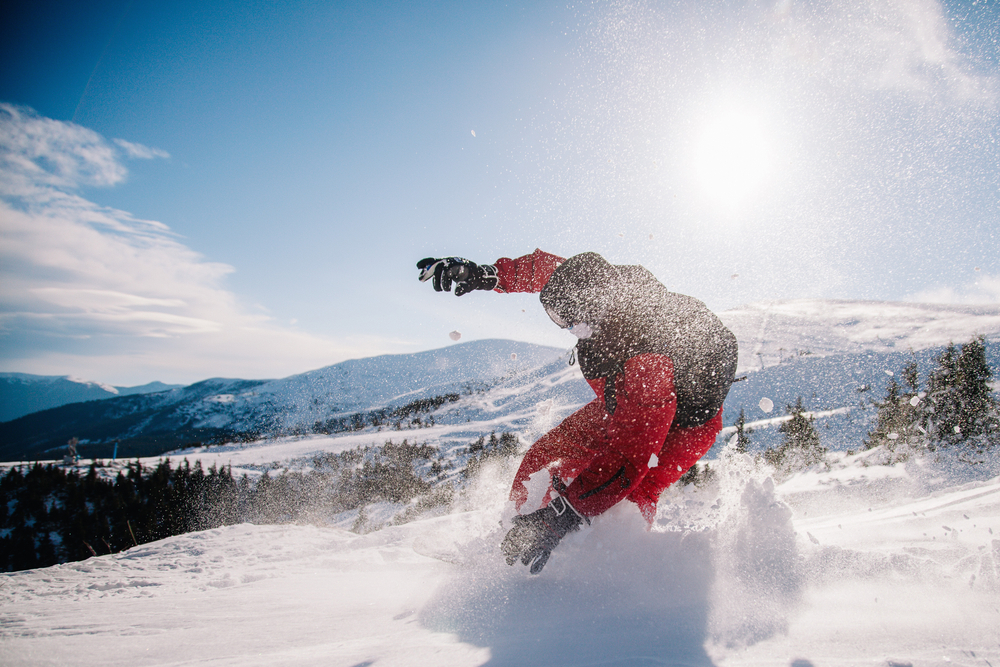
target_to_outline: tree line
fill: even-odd
[[[933,360],[935,365],[922,383],[916,361],[911,359],[898,374],[893,373],[882,400],[873,402],[877,410],[873,427],[862,444],[864,450],[880,447],[887,453],[886,462],[901,461],[916,453],[949,450],[956,451],[960,458],[971,464],[981,463],[985,454],[1000,444],[1000,406],[990,390],[993,372],[986,360],[985,338],[980,336],[961,346],[951,344]],[[794,405],[785,406],[790,419],[778,426],[783,438],[778,446],[766,449],[758,455],[782,474],[789,474],[823,461],[828,449],[821,444],[818,431],[800,396]],[[745,413],[742,409],[735,423],[737,451],[748,452],[752,430],[746,427]]]
[[[146,468],[137,460],[118,472],[113,480],[103,475],[102,465],[94,461],[85,474],[53,464],[12,467],[0,480],[0,570],[9,571],[42,567],[121,551],[132,546],[188,532],[247,522],[258,524],[327,521],[339,513],[359,509],[354,529],[364,533],[375,528],[363,509],[372,503],[388,502],[407,506],[392,521],[400,524],[451,501],[458,487],[477,475],[486,459],[511,456],[519,450],[518,438],[512,433],[484,435],[457,453],[466,466],[458,475],[457,462],[448,460],[435,446],[388,440],[381,446],[361,447],[335,454],[325,453],[313,457],[309,471],[283,471],[273,477],[268,470],[254,481],[245,475],[235,479],[230,467],[203,469],[199,461],[192,465],[186,460],[175,468],[168,459]]]

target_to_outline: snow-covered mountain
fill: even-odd
[[[544,400],[545,390],[528,395],[512,387],[533,384],[539,375],[557,375],[565,370],[564,350],[505,340],[489,340],[472,342],[415,354],[389,355],[349,361],[280,380],[211,379],[181,388],[154,394],[68,405],[26,416],[0,425],[0,460],[35,458],[56,458],[68,439],[77,436],[86,455],[110,457],[117,442],[125,456],[152,455],[189,443],[343,429],[351,426],[350,418],[357,413],[395,420],[393,409],[409,406],[410,418],[424,414],[435,404],[424,405],[420,402],[445,397],[450,402],[505,383],[511,399],[527,403],[533,398]],[[585,389],[581,379],[576,391]]]
[[[31,413],[72,403],[130,395],[153,393],[178,388],[183,385],[169,385],[159,382],[152,382],[144,385],[131,387],[113,386],[69,376],[43,376],[20,373],[0,373],[0,422],[9,421]]]
[[[67,440],[78,437],[87,456],[110,457],[117,443],[122,456],[154,455],[193,442],[211,442],[293,434],[335,432],[381,421],[386,427],[418,417],[442,424],[460,424],[504,417],[509,428],[521,427],[540,404],[554,417],[567,414],[592,396],[576,366],[568,366],[568,351],[505,340],[483,340],[415,354],[389,355],[349,361],[279,380],[214,379],[160,393],[63,406],[0,425],[0,460],[58,457]],[[731,424],[742,407],[750,420],[770,418],[755,406],[767,395],[780,410],[802,396],[811,410],[828,411],[855,407],[861,399],[880,394],[891,373],[898,372],[914,352],[923,370],[929,369],[934,354],[948,342],[963,343],[978,335],[986,335],[991,362],[1000,370],[1000,306],[973,307],[869,302],[800,300],[758,304],[724,312],[719,316],[735,331],[740,343],[740,373],[748,378],[734,385],[725,407],[724,423]],[[866,431],[866,421],[841,412],[830,417],[841,422],[831,444],[846,447]],[[765,441],[774,431],[760,432]]]

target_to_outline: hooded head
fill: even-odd
[[[558,325],[567,329],[582,338],[587,338],[600,327],[612,304],[618,291],[619,271],[597,253],[588,252],[571,257],[557,268],[540,294],[540,300],[550,317]]]

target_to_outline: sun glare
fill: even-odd
[[[704,126],[696,146],[695,171],[700,188],[713,204],[726,209],[732,209],[738,207],[759,191],[768,176],[769,168],[768,148],[764,133],[758,120],[752,116],[738,113],[730,113],[715,117]]]

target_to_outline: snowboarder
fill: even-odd
[[[538,250],[517,259],[501,258],[491,265],[480,265],[460,257],[426,258],[417,263],[420,281],[432,280],[436,291],[450,291],[453,283],[458,297],[475,290],[540,293],[540,300],[551,320],[579,338],[575,351],[583,374],[597,397],[530,446],[514,478],[510,496],[519,511],[529,496],[525,483],[531,475],[547,468],[552,480],[541,509],[515,517],[501,547],[509,565],[519,560],[537,575],[562,537],[625,499],[635,503],[651,525],[659,497],[709,450],[722,426],[722,404],[734,379],[737,360],[737,339],[700,300],[668,291],[649,271],[640,266],[613,266],[597,253],[588,252],[566,259]]]

